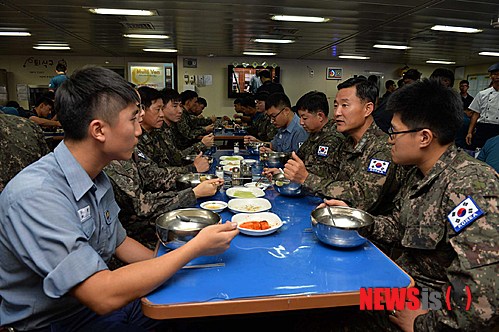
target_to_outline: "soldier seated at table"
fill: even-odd
[[[454,145],[454,139],[462,123],[462,103],[457,93],[432,80],[423,80],[393,92],[386,109],[393,113],[392,126],[389,131],[393,162],[403,165],[415,165],[410,171],[395,201],[396,205],[392,215],[375,217],[373,233],[370,238],[400,247],[402,254],[395,262],[415,280],[416,287],[439,293],[442,307],[434,310],[393,310],[389,315],[373,315],[380,327],[375,327],[372,321],[360,320],[356,323],[366,322],[371,330],[391,330],[388,319],[404,331],[477,331],[492,330],[498,319],[497,277],[499,272],[499,210],[499,176],[491,167],[471,157]],[[328,205],[347,205],[341,201],[329,200]],[[443,303],[449,290],[448,299],[451,310]]]
[[[24,116],[42,127],[47,128],[51,128],[62,127],[59,121],[48,119],[51,113],[54,106],[54,101],[46,97],[41,97],[36,103],[34,108],[30,110],[25,112]]]
[[[308,133],[300,125],[300,120],[297,114],[293,112],[289,98],[283,93],[273,93],[267,99],[265,105],[267,113],[273,125],[277,128],[277,132],[269,144],[267,143],[268,147],[262,147],[260,151],[263,152],[270,152],[274,151],[281,152],[287,152],[298,151],[299,148],[308,137]],[[244,137],[244,143],[259,141],[256,137],[249,135]]]
[[[209,164],[206,158],[201,156],[203,150],[214,144],[213,137],[206,137],[194,145],[183,150],[179,150],[174,143],[175,138],[171,130],[172,125],[179,121],[182,111],[179,105],[179,94],[174,90],[168,89],[161,92],[155,89],[148,87],[142,87],[138,89],[141,98],[141,102],[145,108],[145,115],[141,125],[143,132],[139,139],[139,149],[161,167],[170,169],[178,174],[183,174],[191,172],[206,172],[209,168]],[[185,159],[186,156],[199,154],[193,162]]]
[[[223,184],[223,179],[215,179],[203,181],[194,188],[188,188],[180,191],[176,190],[173,182],[166,169],[159,167],[142,152],[137,148],[130,160],[113,160],[104,170],[111,180],[116,200],[120,208],[119,218],[128,235],[153,250],[157,242],[157,237],[155,231],[155,220],[159,215],[178,208],[195,206],[197,198],[212,196],[217,192],[217,188]]]
[[[199,126],[196,124],[200,121],[195,114],[197,107],[196,100],[197,102],[198,95],[195,91],[187,90],[180,94],[182,113],[180,120],[172,125],[171,128],[175,138],[174,142],[179,149],[183,150],[196,143],[206,136],[213,137],[213,133],[214,127],[213,123],[205,126]]]
[[[306,190],[316,195],[332,198],[340,198],[351,203],[355,207],[375,214],[388,213],[393,206],[393,199],[399,187],[398,178],[399,168],[391,162],[390,147],[386,140],[386,134],[378,128],[373,119],[372,114],[378,93],[378,89],[375,85],[364,78],[352,78],[338,85],[338,90],[335,100],[335,115],[337,132],[347,135],[344,141],[338,146],[333,148],[332,154],[327,159],[335,161],[329,163],[328,174],[318,174],[313,171],[309,172],[304,162],[298,155],[294,154],[285,166],[284,173],[287,178],[303,185]]]
[[[27,166],[39,159],[50,152],[49,148],[45,140],[43,132],[39,126],[31,121],[18,116],[1,114],[0,117],[0,193],[9,181],[18,173]]]
[[[265,142],[270,142],[275,136],[277,132],[277,128],[271,123],[271,118],[267,115],[266,106],[266,101],[269,96],[269,92],[263,91],[256,94],[255,97],[257,114],[254,121],[252,125],[255,129],[256,133],[253,135],[259,140]]]

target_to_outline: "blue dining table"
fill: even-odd
[[[333,247],[320,242],[312,231],[310,213],[322,202],[319,198],[312,196],[291,197],[278,194],[271,185],[265,192],[264,198],[268,199],[272,206],[269,211],[277,215],[283,221],[283,226],[274,233],[264,236],[252,236],[240,234],[233,240],[230,247],[224,254],[217,256],[196,258],[154,291],[142,298],[143,314],[156,319],[179,318],[252,313],[358,305],[360,288],[377,287],[410,287],[413,283],[412,279],[380,250],[369,241],[360,247],[346,249]],[[229,200],[223,188],[213,198],[198,200],[198,205],[207,200]],[[224,222],[232,219],[234,213],[226,209],[219,214]],[[169,249],[160,244],[156,255],[164,255]],[[215,157],[232,153],[227,151],[217,151]],[[255,156],[245,156],[245,158],[255,158]]]

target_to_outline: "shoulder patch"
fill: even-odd
[[[392,162],[376,159],[372,158],[370,162],[367,171],[370,172],[379,174],[384,175],[386,175],[390,164]]]
[[[317,155],[320,156],[326,157],[328,155],[328,151],[329,147],[327,146],[319,146],[317,151]]]
[[[467,196],[467,198],[460,203],[449,213],[447,217],[451,225],[456,233],[459,232],[467,226],[472,223],[481,216],[485,214],[484,213],[477,204],[472,198],[471,196]]]

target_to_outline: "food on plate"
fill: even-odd
[[[223,206],[219,204],[208,204],[203,206],[205,207],[203,208],[215,210],[218,209],[222,208]]]
[[[236,190],[232,195],[235,197],[242,198],[256,198],[256,195],[254,193],[247,191]]]
[[[245,222],[239,225],[239,227],[247,229],[256,230],[266,230],[271,228],[271,227],[267,221],[265,220],[261,221],[253,221]]]
[[[226,160],[232,161],[239,160],[241,159],[238,157],[233,157],[229,156],[224,159]]]
[[[242,208],[246,211],[249,212],[255,212],[260,210],[261,208],[261,206],[255,205],[246,205]]]
[[[200,181],[201,182],[202,182],[206,180],[207,180],[207,176],[206,175],[202,175],[199,177]]]

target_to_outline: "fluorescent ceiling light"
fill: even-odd
[[[438,64],[451,65],[457,63],[453,61],[437,60],[427,60],[426,63],[433,64]]]
[[[480,52],[479,55],[486,56],[498,56],[499,58],[499,52]]]
[[[395,45],[381,44],[377,44],[373,45],[374,48],[389,49],[402,50],[406,50],[412,48],[408,46],[399,45]]]
[[[431,30],[442,31],[452,32],[469,33],[478,33],[483,31],[484,30],[466,27],[444,26],[446,25],[436,25],[432,27]]]
[[[371,58],[367,56],[345,55],[341,55],[337,57],[340,57],[338,58],[347,59],[363,60],[367,60]]]
[[[28,32],[20,31],[0,31],[0,36],[14,36],[21,37],[30,36],[32,35]]]
[[[33,49],[42,50],[69,50],[72,49],[68,46],[57,46],[43,45],[39,45],[37,46],[33,46]]]
[[[330,19],[322,17],[302,16],[281,15],[273,15],[271,18],[272,20],[279,21],[301,22],[305,22],[320,23],[328,22]]]
[[[153,16],[157,14],[155,11],[147,10],[125,9],[121,9],[101,8],[93,8],[89,9],[89,11],[95,14],[110,15],[114,15],[135,16]]]
[[[129,38],[149,39],[169,39],[170,37],[166,35],[161,35],[143,34],[125,34],[122,36]]]
[[[259,43],[269,43],[284,44],[293,43],[296,41],[289,39],[271,39],[261,38],[258,38],[253,40],[253,41]]]
[[[143,51],[150,52],[157,52],[170,53],[174,53],[179,51],[175,49],[159,48],[145,48],[147,49],[143,49]]]
[[[249,51],[247,52],[243,52],[244,55],[259,56],[274,56],[277,54],[273,52],[255,52]]]

